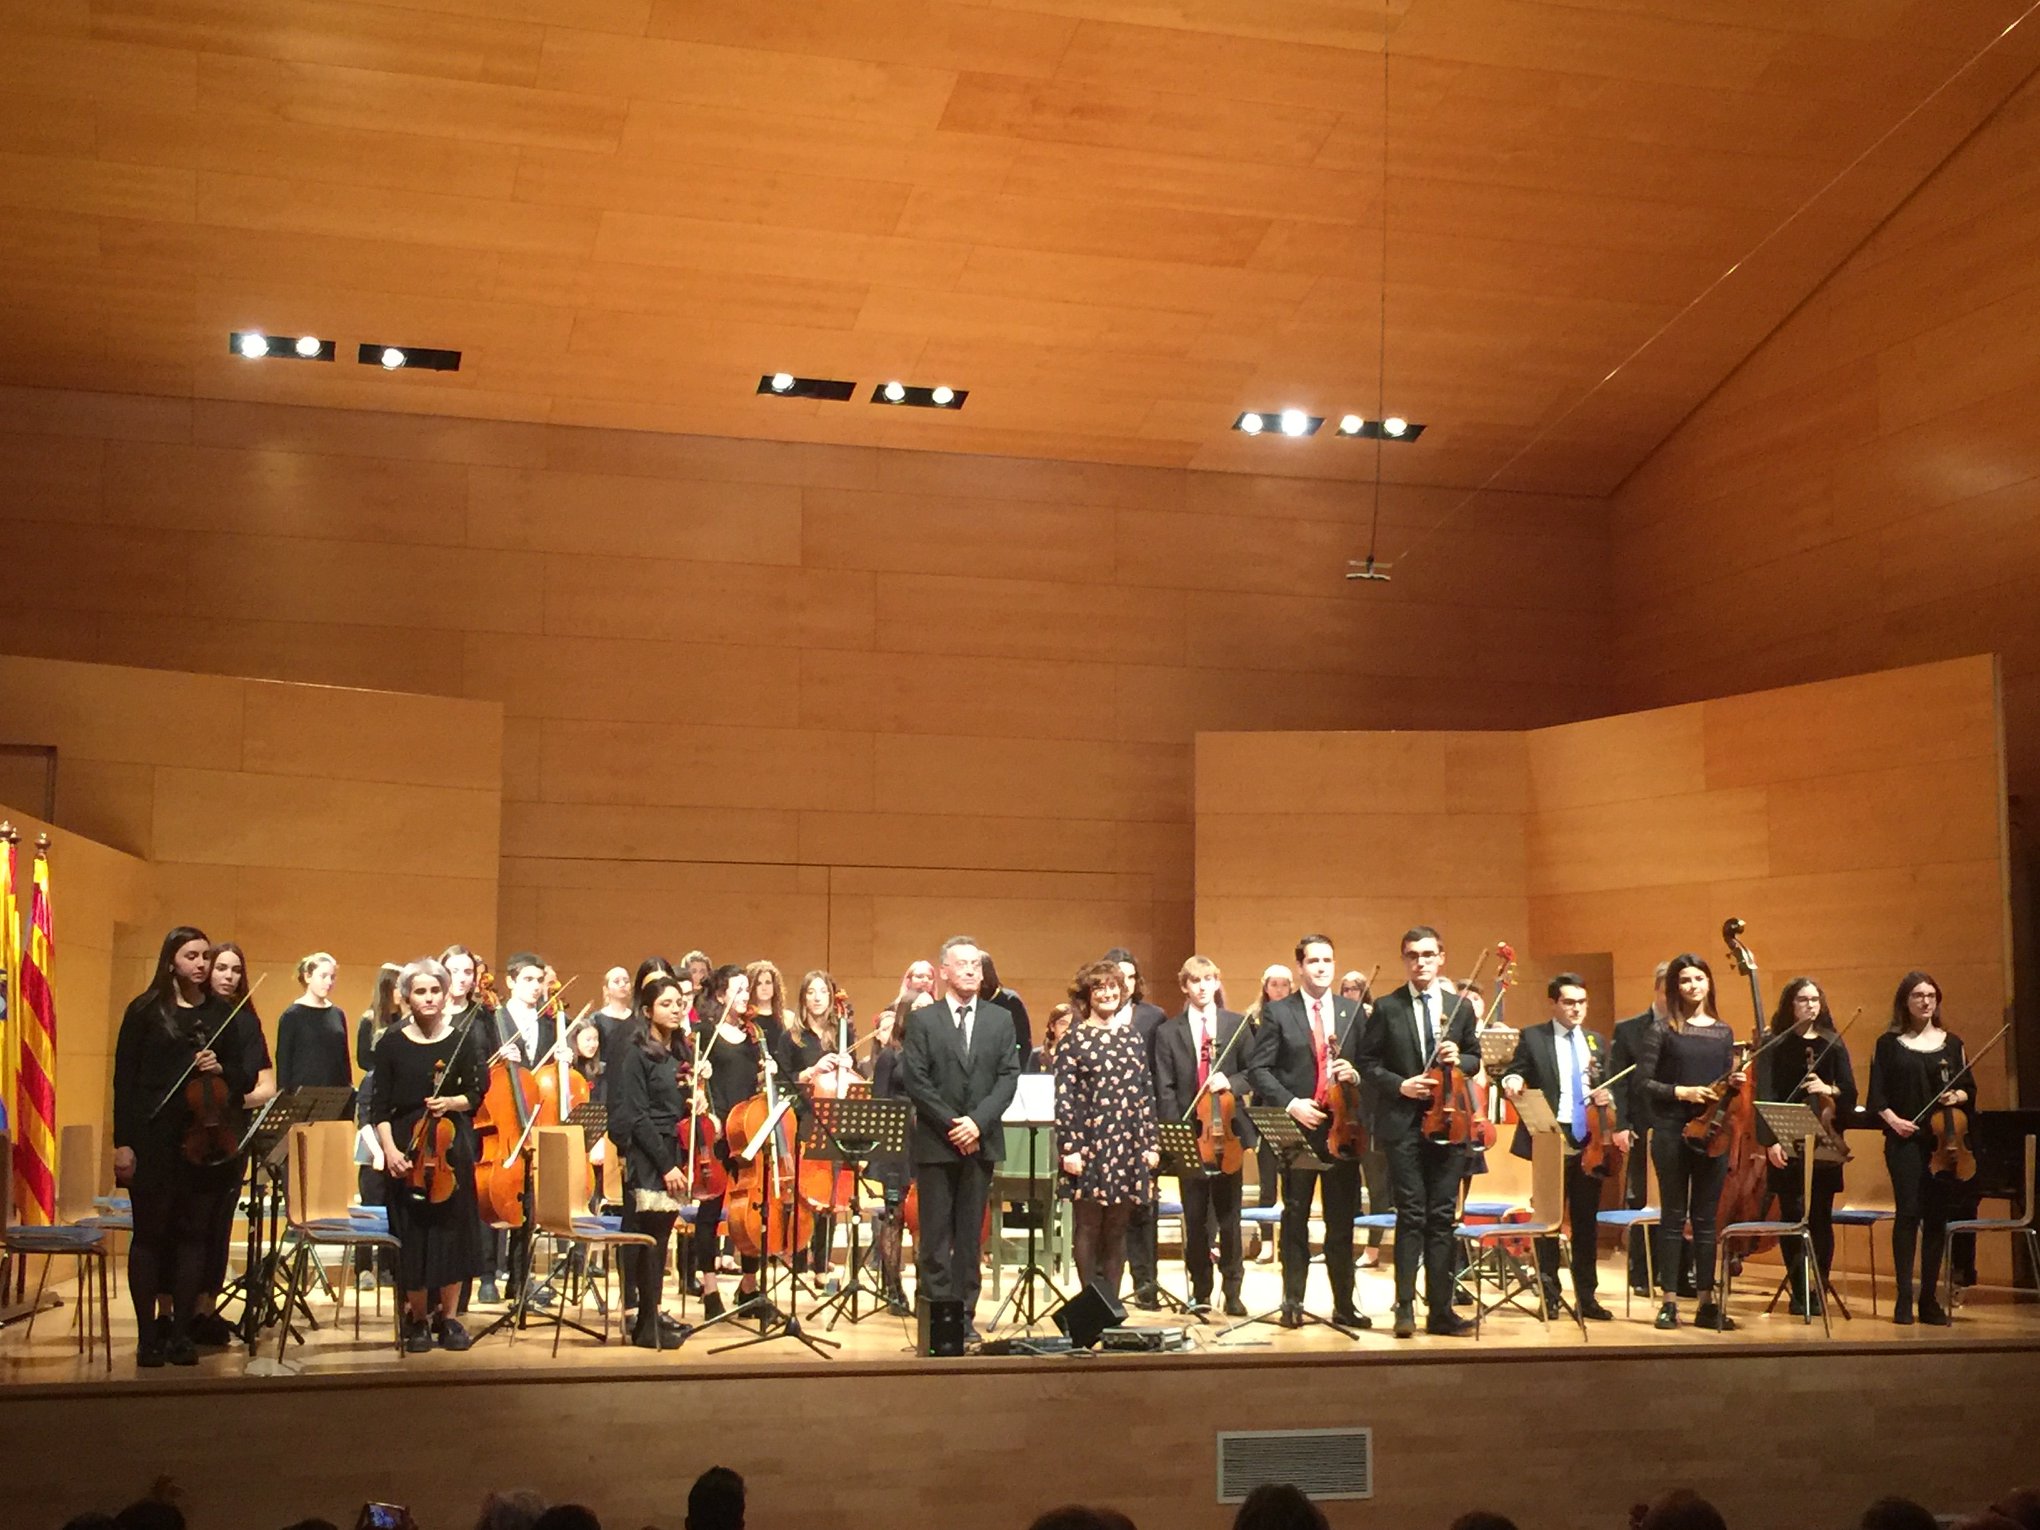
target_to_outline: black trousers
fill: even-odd
[[[1158,1285],[1158,1229],[1155,1203],[1144,1202],[1131,1206],[1123,1237],[1125,1262],[1133,1272],[1133,1287],[1136,1295],[1146,1295],[1154,1292]]]
[[[1582,1171],[1579,1156],[1576,1152],[1565,1159],[1564,1190],[1567,1229],[1572,1247],[1572,1276],[1576,1299],[1583,1303],[1593,1298],[1597,1288],[1598,1219],[1606,1180]],[[1561,1262],[1556,1238],[1539,1238],[1536,1247],[1539,1270],[1546,1282],[1557,1282]]]
[[[1632,1146],[1625,1159],[1625,1186],[1623,1204],[1625,1209],[1636,1210],[1649,1206],[1649,1180],[1651,1144],[1654,1134],[1650,1127],[1635,1127],[1632,1132]],[[1646,1252],[1648,1241],[1656,1234],[1640,1226],[1629,1229],[1627,1247],[1628,1279],[1631,1290],[1647,1294],[1652,1288],[1650,1256]],[[1682,1229],[1680,1243],[1681,1265],[1674,1278],[1690,1273],[1693,1267],[1691,1238]]]
[[[1784,1169],[1771,1168],[1768,1177],[1769,1188],[1779,1199],[1781,1220],[1796,1220],[1806,1210],[1820,1279],[1825,1282],[1831,1270],[1835,1243],[1832,1218],[1834,1202],[1843,1185],[1840,1165],[1815,1163],[1810,1207],[1802,1204],[1805,1200],[1804,1168],[1795,1156]],[[1783,1242],[1783,1252],[1795,1295],[1804,1300],[1808,1290],[1804,1243],[1795,1237]]]
[[[1887,1135],[1885,1158],[1894,1194],[1893,1257],[1897,1293],[1901,1301],[1910,1302],[1915,1295],[1914,1260],[1918,1255],[1918,1293],[1927,1299],[1936,1299],[1946,1226],[1956,1212],[1961,1188],[1932,1175],[1928,1167],[1932,1140],[1923,1133],[1902,1141]]]
[[[634,1198],[627,1188],[622,1220],[622,1231],[649,1235],[656,1241],[651,1248],[632,1246],[624,1248],[620,1266],[628,1275],[625,1306],[636,1308],[638,1328],[655,1327],[661,1304],[667,1249],[678,1215],[675,1211],[637,1210],[632,1203]]]
[[[1366,1191],[1366,1212],[1370,1215],[1394,1211],[1393,1183],[1385,1151],[1371,1143],[1359,1160]],[[1386,1235],[1381,1228],[1370,1228],[1366,1235],[1367,1247],[1377,1248]]]
[[[1433,1322],[1452,1312],[1454,1232],[1459,1187],[1465,1171],[1466,1151],[1463,1145],[1436,1144],[1413,1132],[1384,1145],[1394,1191],[1396,1213],[1395,1276],[1397,1308],[1413,1308],[1420,1268],[1424,1275],[1426,1302]]]
[[[1273,1207],[1276,1203],[1280,1185],[1281,1172],[1275,1153],[1268,1147],[1262,1146],[1257,1149],[1257,1187],[1258,1205],[1262,1208]]]
[[[1653,1133],[1652,1155],[1657,1171],[1662,1201],[1657,1250],[1657,1272],[1660,1290],[1668,1295],[1677,1292],[1684,1226],[1690,1218],[1692,1229],[1692,1266],[1696,1289],[1705,1299],[1714,1287],[1718,1205],[1729,1167],[1729,1155],[1712,1156],[1688,1147],[1677,1128],[1660,1128]]]
[[[1244,1268],[1241,1225],[1243,1173],[1206,1176],[1189,1172],[1178,1181],[1183,1206],[1184,1256],[1193,1298],[1199,1302],[1208,1301],[1212,1290],[1212,1267],[1211,1244],[1215,1220],[1220,1252],[1219,1263],[1225,1295],[1238,1296]]]
[[[916,1164],[914,1173],[918,1192],[920,1231],[917,1250],[919,1288],[931,1301],[955,1299],[963,1302],[966,1323],[973,1319],[980,1287],[983,1223],[990,1192],[992,1165],[974,1157],[955,1161]]]
[[[1342,1161],[1322,1170],[1292,1169],[1283,1174],[1280,1252],[1285,1302],[1301,1302],[1304,1298],[1310,1261],[1309,1216],[1314,1191],[1321,1185],[1324,1261],[1337,1310],[1351,1310],[1354,1285],[1353,1222],[1360,1201],[1360,1167],[1357,1161]]]
[[[156,1319],[159,1295],[170,1296],[175,1332],[188,1336],[198,1296],[204,1288],[210,1264],[211,1240],[223,1213],[230,1218],[238,1181],[207,1170],[194,1170],[180,1159],[139,1166],[129,1189],[134,1225],[128,1257],[128,1286],[139,1331],[146,1334]]]

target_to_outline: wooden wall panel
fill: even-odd
[[[111,1089],[107,1060],[119,1012],[146,978],[165,930],[186,922],[245,946],[252,974],[268,977],[255,1006],[268,1024],[296,997],[295,963],[308,950],[329,949],[341,964],[337,1001],[354,1013],[367,1004],[378,963],[437,950],[455,940],[494,949],[501,847],[501,713],[491,702],[39,659],[0,658],[0,712],[11,736],[55,745],[59,752],[58,820],[67,829],[101,839],[143,868],[139,907],[126,913],[94,976],[61,991],[60,1067],[75,1046],[79,1057],[61,1097],[67,1119],[98,1119]],[[60,961],[70,938],[65,879],[57,882]],[[87,884],[81,932],[89,946],[94,899]]]
[[[967,909],[1013,978],[1058,995],[1077,960],[1120,942],[1168,974],[1191,949],[1192,737],[1213,728],[1525,726],[1600,712],[1606,626],[1585,614],[1605,582],[1598,503],[1552,496],[1487,495],[1459,512],[1452,559],[1419,560],[1392,585],[1349,585],[1338,577],[1374,515],[1373,497],[1349,485],[1060,461],[735,440],[220,402],[178,405],[19,391],[0,449],[0,650],[197,671],[143,704],[164,751],[68,750],[92,825],[113,843],[148,847],[175,792],[179,863],[276,864],[204,824],[226,808],[266,845],[305,802],[349,834],[306,839],[297,862],[337,891],[381,863],[360,836],[369,823],[438,835],[463,868],[490,827],[457,804],[500,786],[501,937],[579,969],[702,945],[719,955],[834,964],[866,1013]],[[1381,497],[1384,536],[1433,526],[1457,495],[1391,486]],[[1470,735],[1433,753],[1467,787],[1520,784]],[[446,695],[499,705],[502,747],[439,719]],[[1003,879],[951,911],[926,892],[932,874],[966,871]],[[88,690],[64,717],[74,736],[132,736]],[[181,712],[245,711],[235,741],[177,725]],[[414,700],[232,681],[234,674],[418,693]],[[363,961],[389,927],[335,914]],[[777,892],[732,889],[729,877],[768,869],[796,880]],[[207,882],[221,918],[240,917],[242,882]],[[476,939],[478,923],[439,902],[446,938]],[[1406,824],[1383,843],[1381,863],[1412,857]],[[885,890],[846,891],[843,874],[892,877]],[[249,775],[320,782],[268,795]],[[1484,590],[1478,610],[1460,610],[1465,577]]]

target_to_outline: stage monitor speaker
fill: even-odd
[[[916,1293],[917,1353],[923,1356],[962,1356],[965,1352],[965,1334],[964,1303],[959,1299],[932,1299]]]
[[[1087,1349],[1096,1346],[1105,1329],[1123,1326],[1126,1321],[1126,1309],[1120,1301],[1095,1283],[1091,1283],[1051,1313],[1052,1320],[1060,1331],[1078,1347]]]

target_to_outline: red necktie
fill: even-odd
[[[1321,1104],[1328,1098],[1328,1053],[1327,1038],[1323,1029],[1322,998],[1311,1000],[1311,1011],[1316,1073],[1315,1100]]]
[[[1204,1030],[1200,1046],[1199,1073],[1199,1086],[1201,1090],[1208,1079],[1212,1069],[1213,1057],[1212,1033]]]

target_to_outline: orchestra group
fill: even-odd
[[[1658,1303],[1655,1321],[1733,1327],[1715,1293],[1717,1227],[1767,1206],[1810,1223],[1814,1269],[1796,1242],[1786,1248],[1791,1311],[1805,1316],[1825,1299],[1843,1154],[1821,1154],[1808,1183],[1800,1143],[1774,1141],[1752,1102],[1803,1102],[1830,1134],[1858,1108],[1858,1084],[1825,992],[1809,977],[1786,985],[1759,1038],[1737,1038],[1706,960],[1686,952],[1658,966],[1652,1007],[1598,1034],[1577,974],[1550,978],[1547,1018],[1512,1031],[1496,1015],[1514,963],[1505,945],[1489,983],[1448,979],[1440,932],[1419,924],[1398,945],[1404,981],[1379,993],[1317,933],[1296,941],[1293,966],[1270,966],[1245,1013],[1228,1008],[1217,964],[1189,957],[1165,1010],[1124,949],[1082,967],[1039,1031],[977,942],[958,935],[906,970],[897,995],[858,1038],[845,994],[826,970],[789,985],[771,962],[717,966],[701,952],[612,969],[578,1010],[541,956],[515,953],[496,976],[463,945],[381,970],[372,1007],[352,1027],[332,998],[338,966],[326,952],[298,962],[299,997],[278,1016],[274,1057],[252,1004],[244,951],[187,926],[168,932],[150,986],[125,1009],[114,1059],[115,1176],[133,1200],[128,1269],[141,1365],[184,1364],[239,1337],[218,1313],[245,1166],[247,1123],[281,1092],[354,1087],[361,1202],[385,1208],[395,1248],[379,1274],[401,1291],[404,1350],[466,1349],[468,1303],[555,1304],[567,1291],[531,1273],[532,1182],[510,1165],[539,1110],[558,1125],[584,1099],[607,1112],[587,1151],[620,1182],[622,1304],[633,1344],[677,1349],[690,1331],[661,1310],[670,1254],[705,1323],[731,1315],[773,1320],[773,1268],[823,1282],[837,1272],[838,1236],[863,1190],[879,1205],[873,1255],[885,1307],[907,1315],[902,1234],[912,1237],[919,1295],[960,1305],[968,1340],[976,1335],[981,1258],[1007,1115],[1025,1071],[1053,1075],[1053,1167],[1080,1279],[1116,1297],[1130,1264],[1135,1306],[1160,1306],[1156,1227],[1160,1180],[1178,1183],[1190,1309],[1243,1318],[1245,1163],[1255,1159],[1262,1206],[1279,1203],[1280,1326],[1326,1322],[1350,1335],[1373,1326],[1355,1296],[1355,1269],[1378,1263],[1385,1212],[1393,1211],[1393,1334],[1468,1334],[1458,1223],[1502,1106],[1541,1094],[1562,1141],[1572,1309],[1582,1321],[1612,1318],[1596,1294],[1599,1213],[1661,1198],[1652,1248],[1630,1233],[1627,1280]],[[1895,1211],[1896,1322],[1948,1323],[1939,1271],[1946,1223],[1970,1212],[1944,1158],[1974,1103],[1963,1042],[1942,1025],[1940,986],[1917,970],[1900,981],[1862,1101],[1882,1131]],[[818,1100],[905,1100],[913,1124],[905,1149],[857,1165],[799,1155],[799,1135]],[[1552,1310],[1564,1303],[1558,1240],[1537,1239],[1534,1278]],[[1306,1308],[1314,1201],[1332,1306],[1323,1317]],[[1193,1130],[1196,1161],[1166,1157],[1162,1126],[1176,1121]],[[1520,1121],[1511,1151],[1532,1156]],[[1355,1251],[1364,1205],[1370,1246]]]

